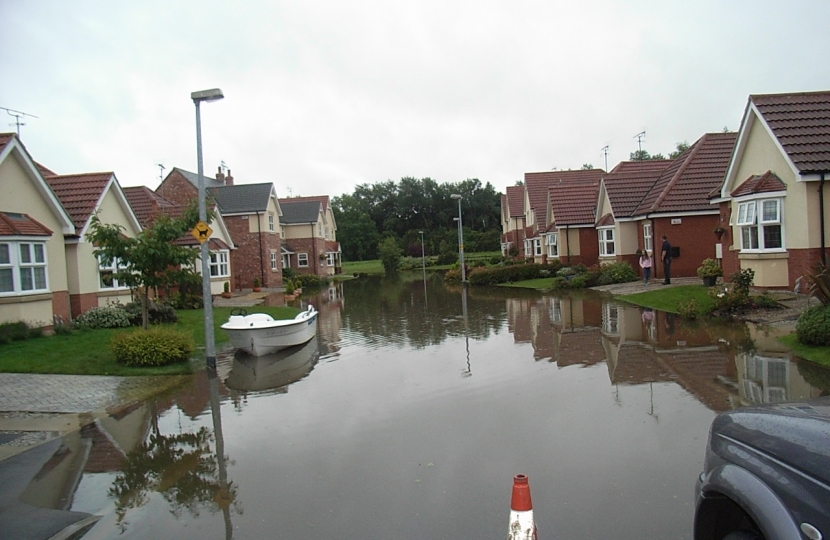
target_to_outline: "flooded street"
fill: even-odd
[[[189,384],[149,402],[136,403],[65,438],[63,453],[26,493],[32,504],[42,505],[50,493],[56,508],[104,516],[83,538],[211,539],[310,538],[504,538],[507,533],[513,475],[528,474],[539,538],[577,539],[691,538],[695,477],[700,473],[709,424],[717,412],[748,404],[811,397],[826,391],[827,371],[791,359],[772,331],[742,324],[690,324],[674,317],[609,302],[609,297],[586,293],[560,297],[513,289],[445,289],[438,275],[422,281],[418,275],[399,280],[365,277],[330,288],[311,300],[320,310],[318,336],[310,344],[277,357],[235,358],[231,350],[219,356],[216,379],[201,371]]]

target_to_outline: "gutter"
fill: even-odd
[[[824,188],[826,171],[822,171],[820,174],[820,182],[818,190],[819,194],[819,206],[820,228],[821,260],[823,267],[827,266],[826,248],[825,221],[825,217]]]

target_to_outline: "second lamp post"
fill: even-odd
[[[462,279],[461,278],[462,283],[466,283],[466,273],[464,257],[463,227],[462,219],[461,204],[462,196],[459,194],[452,194],[451,198],[458,201],[458,216],[457,220],[458,224],[458,233],[459,255]]]

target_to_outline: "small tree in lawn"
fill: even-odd
[[[379,251],[381,262],[387,275],[397,272],[401,263],[401,251],[395,239],[391,237],[386,237],[379,245]]]
[[[198,223],[198,211],[195,205],[190,205],[180,218],[175,219],[162,214],[148,227],[144,229],[134,238],[125,237],[122,226],[115,224],[105,224],[100,221],[97,215],[93,215],[87,237],[95,247],[93,253],[105,264],[111,264],[115,260],[119,261],[119,270],[112,277],[134,289],[141,289],[142,325],[145,331],[148,327],[148,315],[149,293],[151,288],[173,285],[186,276],[194,273],[192,269],[195,261],[199,256],[199,251],[190,247],[176,245],[175,241],[185,235]]]

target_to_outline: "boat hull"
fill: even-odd
[[[224,324],[221,328],[225,330],[233,346],[237,349],[244,351],[253,356],[261,356],[273,353],[286,348],[303,344],[315,337],[317,329],[317,312],[309,310],[300,314],[297,318],[288,320],[268,321],[260,321],[255,319],[256,315],[252,315]]]

